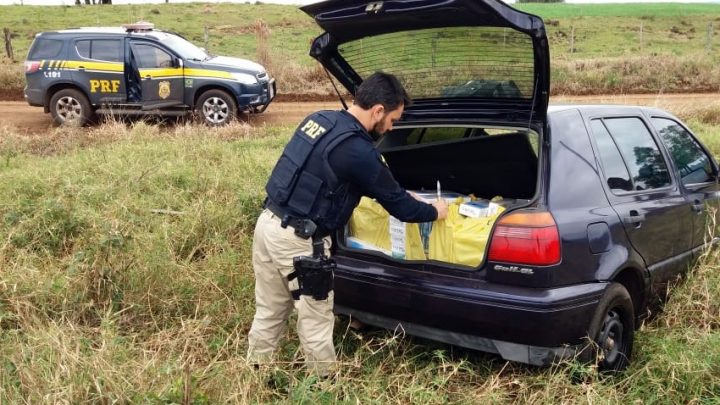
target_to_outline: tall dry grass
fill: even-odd
[[[303,65],[291,59],[280,49],[270,49],[269,44],[272,33],[268,25],[261,20],[257,20],[253,27],[256,37],[256,51],[258,60],[269,72],[275,78],[278,88],[278,94],[294,96],[326,96],[335,94],[331,83],[325,70],[319,63],[315,63],[310,66]]]
[[[720,69],[712,55],[700,54],[683,56],[665,55],[647,55],[616,58],[579,59],[554,59],[551,68],[551,94],[557,95],[627,94],[640,93],[720,92]]]
[[[638,330],[633,364],[622,376],[605,378],[590,366],[569,362],[542,369],[502,361],[498,357],[403,335],[401,331],[370,330],[359,334],[349,329],[346,320],[337,320],[335,338],[341,365],[334,384],[319,383],[305,373],[293,327],[282,344],[277,362],[258,372],[245,363],[246,338],[253,314],[253,278],[250,263],[251,231],[262,202],[264,181],[292,129],[269,127],[257,129],[241,123],[214,129],[186,124],[168,128],[140,121],[132,124],[111,122],[89,129],[59,128],[43,136],[27,136],[3,127],[0,134],[0,403],[186,403],[190,404],[287,402],[320,403],[712,403],[720,396],[720,333],[717,304],[720,300],[720,277],[717,250],[709,251],[676,289],[661,314]],[[697,131],[705,142],[718,137],[720,125],[698,122]],[[710,147],[715,155],[720,154],[720,142]]]
[[[269,46],[269,38],[271,34],[270,27],[262,20],[260,19],[254,22],[253,28],[255,32],[257,61],[267,69],[271,70],[274,64],[270,57]]]
[[[25,84],[24,68],[22,63],[9,60],[8,58],[3,56],[4,57],[0,57],[0,95],[5,98],[11,97],[12,93],[16,93],[16,98],[21,98],[23,89]]]

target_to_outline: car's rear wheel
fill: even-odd
[[[588,336],[592,339],[590,352],[600,371],[611,372],[618,372],[624,370],[628,365],[632,353],[634,334],[634,309],[632,300],[626,288],[621,283],[611,283],[605,292],[598,305],[590,326]]]
[[[237,105],[231,94],[221,90],[213,89],[205,92],[199,97],[195,107],[195,114],[206,124],[212,126],[223,126],[234,120],[237,115]]]
[[[84,126],[89,122],[93,114],[92,108],[86,96],[81,92],[75,89],[68,88],[57,91],[50,99],[50,112],[56,124],[61,125],[71,125]]]

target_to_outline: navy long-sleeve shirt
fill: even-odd
[[[349,183],[349,196],[348,207],[342,207],[350,212],[346,214],[347,220],[363,195],[376,199],[391,215],[404,222],[429,222],[437,219],[437,211],[432,205],[416,200],[395,180],[390,170],[375,147],[372,139],[366,131],[357,131],[357,135],[349,137],[333,149],[328,158],[331,166],[339,180]],[[341,112],[347,114],[352,119],[356,119],[345,111]]]

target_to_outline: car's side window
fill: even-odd
[[[610,189],[614,192],[625,192],[633,190],[633,185],[628,170],[618,149],[610,135],[601,120],[596,119],[591,121],[591,128],[597,144],[600,158],[602,162],[607,182]]]
[[[138,43],[132,45],[132,49],[136,59],[139,68],[163,68],[172,67],[172,56],[166,52],[154,46],[143,44],[136,44]]]
[[[650,190],[669,186],[671,181],[668,169],[660,149],[653,139],[650,132],[641,119],[634,117],[623,117],[619,118],[608,118],[592,120],[592,129],[597,141],[609,187],[616,192]],[[613,146],[619,152],[619,156],[612,150]],[[622,166],[618,161],[622,159]]]
[[[689,184],[710,182],[714,180],[713,168],[710,159],[697,142],[693,139],[692,135],[677,122],[666,118],[654,117],[650,120],[660,135],[661,140],[669,152],[681,178],[682,184]]]

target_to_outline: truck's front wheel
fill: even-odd
[[[225,91],[214,89],[205,92],[199,97],[195,107],[196,115],[201,118],[204,123],[211,126],[222,126],[227,124],[235,118],[237,114],[237,105],[233,97]]]
[[[88,123],[93,113],[92,108],[86,96],[81,92],[75,89],[69,88],[57,91],[51,98],[49,107],[51,114],[56,124],[61,125],[74,125],[83,126]]]

